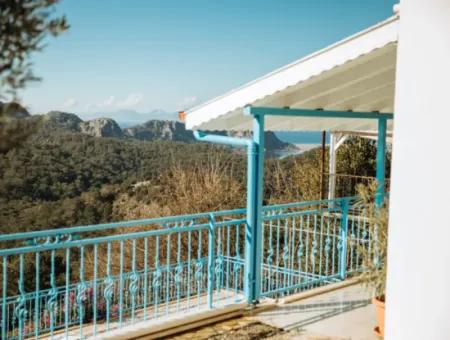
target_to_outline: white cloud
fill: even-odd
[[[120,109],[136,109],[144,102],[144,97],[142,93],[135,92],[137,93],[131,93],[122,100],[116,98],[115,96],[111,95],[102,101],[95,104],[91,104],[89,103],[84,105],[84,109],[87,111],[96,110],[106,110],[110,111]]]
[[[96,105],[99,107],[104,108],[113,107],[116,101],[114,96],[110,95],[107,99]]]
[[[186,97],[178,104],[177,109],[178,111],[182,111],[190,109],[198,103],[198,97],[196,96],[190,96]]]
[[[143,96],[142,93],[130,93],[124,100],[118,103],[118,106],[124,108],[135,108],[140,104],[141,104],[143,100]]]
[[[66,100],[65,101],[63,104],[63,108],[66,109],[70,109],[75,107],[78,106],[78,101],[74,98],[70,98]]]

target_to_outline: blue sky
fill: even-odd
[[[25,104],[35,113],[42,113],[54,109],[76,112],[108,112],[133,109],[144,113],[158,108],[170,111],[180,110],[209,99],[369,26],[392,15],[392,7],[399,0],[183,0],[62,0],[58,10],[66,14],[71,27],[67,33],[55,40],[51,39],[47,48],[34,56],[35,73],[43,78],[42,82],[29,86],[21,95]]]

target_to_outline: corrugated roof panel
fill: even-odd
[[[250,117],[244,116],[242,110],[246,105],[270,107],[289,107],[294,108],[392,112],[394,100],[396,54],[397,47],[398,17],[393,17],[385,21],[329,47],[271,73],[244,86],[188,111],[186,118],[186,124],[188,129],[219,130],[246,130],[251,129]],[[353,119],[335,119],[308,117],[269,117],[266,122],[266,130],[368,130],[376,128],[376,122]]]

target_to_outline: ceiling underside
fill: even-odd
[[[247,105],[267,107],[334,110],[339,111],[372,112],[393,112],[395,83],[397,40],[397,19],[391,19],[347,39],[326,49],[285,67],[249,84],[187,112],[186,124],[189,129],[214,130],[250,130],[252,126],[251,117],[243,115],[243,107]],[[351,130],[356,131],[376,130],[378,121],[365,119],[304,117],[288,117],[266,116],[266,130],[283,131]],[[387,128],[392,130],[392,121]]]

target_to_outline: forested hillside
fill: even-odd
[[[221,147],[204,144],[187,144],[171,142],[144,142],[93,137],[77,133],[71,134],[56,134],[52,136],[36,136],[22,147],[14,149],[0,156],[0,204],[2,208],[0,212],[0,221],[3,231],[69,225],[113,220],[111,214],[113,201],[118,193],[129,191],[133,184],[143,181],[150,181],[153,185],[170,168],[174,166],[188,168],[207,155],[220,154],[224,161],[230,161],[242,169],[242,160],[239,154]]]

